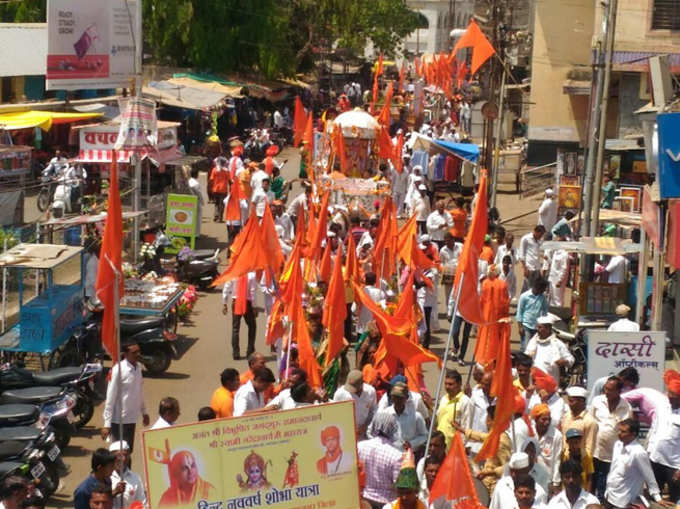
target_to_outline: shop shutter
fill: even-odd
[[[676,0],[653,0],[652,29],[680,30],[680,1]]]

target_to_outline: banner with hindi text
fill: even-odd
[[[145,431],[143,435],[145,466],[149,489],[148,498],[150,508],[227,509],[269,507],[280,509],[293,509],[303,507],[353,509],[359,508],[359,495],[353,402],[342,402],[304,407],[287,411],[268,412]]]

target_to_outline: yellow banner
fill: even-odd
[[[231,509],[269,507],[280,509],[316,509],[320,508],[355,509],[359,507],[359,495],[353,403],[349,401],[227,419],[223,419],[145,431],[143,435],[145,467],[149,488],[150,508]]]

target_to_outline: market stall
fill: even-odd
[[[177,303],[184,292],[184,286],[177,282],[167,282],[160,280],[144,280],[132,278],[126,278],[124,284],[124,294],[121,299],[120,306],[120,314],[125,315],[158,316],[164,316],[168,314]]]
[[[50,355],[69,339],[84,317],[82,313],[84,268],[82,248],[61,245],[41,244],[19,244],[0,255],[0,263],[2,282],[2,302],[0,310],[0,350],[12,352],[32,352],[44,355]]]
[[[412,144],[413,149],[412,164],[420,164],[428,174],[428,179],[434,183],[436,189],[447,189],[454,185],[459,190],[472,189],[476,179],[476,169],[480,153],[479,146],[471,143],[458,143],[446,140],[433,139],[414,132]],[[433,158],[434,162],[430,164]]]
[[[149,212],[140,226],[142,230],[152,229],[163,225],[165,217],[166,194],[184,186],[184,182],[188,176],[184,175],[180,167],[173,166],[172,171],[168,170],[167,164],[184,156],[177,149],[177,122],[158,121],[158,141],[156,145],[141,152],[143,168],[143,176],[141,184],[141,206]],[[109,166],[112,160],[113,149],[119,133],[119,122],[112,121],[103,123],[74,127],[79,137],[79,154],[75,161],[86,164],[88,173],[96,173],[100,180],[108,178]],[[121,150],[116,152],[117,158],[121,172],[121,189],[133,188],[131,165],[132,151]],[[123,205],[127,205],[125,197],[131,206],[131,194],[123,191],[120,196],[124,197]]]

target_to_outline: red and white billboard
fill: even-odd
[[[48,90],[104,89],[109,88],[129,87],[131,78],[134,74],[134,62],[135,56],[133,35],[136,0],[129,0],[127,6],[125,0],[48,0],[47,7],[48,40],[46,78]],[[134,40],[141,40],[138,35]]]

